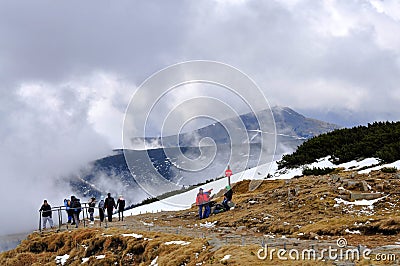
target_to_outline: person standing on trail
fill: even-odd
[[[64,206],[65,206],[68,218],[68,223],[72,223],[71,222],[73,219],[73,210],[71,208],[71,201],[68,199],[64,199]]]
[[[75,196],[71,196],[71,208],[73,211],[73,215],[75,224],[77,229],[79,225],[79,217],[81,210],[81,206],[80,199],[76,198]]]
[[[90,220],[91,221],[90,224],[94,224],[94,210],[96,202],[95,197],[92,197],[88,204],[89,208],[88,209]]]
[[[125,206],[125,201],[122,195],[120,195],[117,201],[117,203],[116,207],[118,210],[118,215],[119,219],[117,220],[120,221],[121,219],[121,215],[122,217],[122,222],[123,220],[123,213]]]
[[[105,207],[107,210],[108,221],[111,222],[112,222],[112,216],[114,208],[116,208],[116,206],[115,201],[113,197],[111,197],[111,193],[107,193],[108,196],[105,201]]]
[[[233,195],[233,192],[230,186],[228,185],[225,187],[227,191],[224,194],[224,199],[222,203],[222,204],[224,207],[226,211],[230,210],[230,208],[228,204],[232,199]]]
[[[200,188],[196,198],[196,204],[199,208],[199,219],[208,218],[210,214],[211,211],[209,206],[210,196],[212,189],[208,190],[209,191],[204,192],[203,188]],[[203,207],[204,209],[204,214],[203,211]]]
[[[47,200],[44,200],[43,204],[40,209],[39,211],[40,211],[42,216],[43,222],[43,229],[47,229],[46,228],[47,221],[49,221],[50,227],[53,228],[52,212],[51,207],[48,203]]]
[[[100,199],[100,201],[98,205],[99,210],[100,222],[103,222],[104,220],[104,211],[105,207],[104,196],[101,196]]]

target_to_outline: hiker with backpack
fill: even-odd
[[[108,221],[111,222],[112,222],[112,216],[114,208],[116,208],[116,204],[114,199],[115,198],[111,197],[111,193],[107,193],[108,196],[105,201],[105,208],[107,209],[107,213]]]
[[[230,210],[230,208],[229,203],[231,202],[233,195],[233,191],[229,185],[228,185],[224,188],[226,188],[226,192],[224,194],[224,200],[222,201],[222,205],[223,205],[226,211]]]
[[[89,208],[88,209],[90,220],[91,221],[90,224],[94,224],[94,210],[96,202],[95,197],[92,197],[88,204]]]
[[[125,207],[125,201],[122,195],[120,195],[117,201],[117,203],[116,207],[118,210],[118,217],[119,217],[118,221],[121,221],[121,215],[122,217],[122,222],[123,220],[123,214]]]
[[[70,224],[73,219],[73,210],[71,208],[71,201],[68,199],[64,199],[64,206],[65,206],[68,218],[68,224],[69,222]],[[73,224],[75,224],[74,222]]]
[[[104,220],[104,211],[105,207],[104,196],[101,196],[100,199],[100,201],[98,205],[99,211],[100,222],[103,222]]]
[[[79,217],[81,210],[81,206],[80,199],[76,198],[75,196],[71,196],[71,207],[73,211],[73,215],[75,224],[77,229],[79,225]]]
[[[196,204],[199,208],[199,219],[208,218],[211,212],[210,205],[209,206],[210,196],[212,189],[208,190],[209,191],[204,192],[203,188],[200,188],[196,198]],[[204,207],[204,211],[203,213],[203,209]]]
[[[40,209],[39,212],[41,212],[42,217],[43,221],[43,229],[47,229],[46,228],[47,221],[49,221],[50,227],[53,228],[52,212],[51,207],[48,203],[47,200],[44,200],[43,204]]]

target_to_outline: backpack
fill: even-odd
[[[74,206],[75,212],[81,212],[81,206],[80,199],[78,199],[76,198],[74,202]]]
[[[213,212],[215,214],[220,213],[225,211],[225,207],[221,204],[217,203],[219,204],[216,204]]]

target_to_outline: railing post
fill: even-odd
[[[86,226],[85,215],[86,207],[86,203],[83,203],[83,224],[85,228]]]
[[[42,211],[39,211],[39,231],[42,232],[42,226],[41,228],[42,220],[41,222],[42,216]]]
[[[62,220],[61,205],[58,209],[58,217],[59,231],[61,230]]]

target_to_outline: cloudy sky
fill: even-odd
[[[39,204],[36,200],[56,194],[49,178],[56,179],[96,158],[103,156],[113,148],[121,148],[121,131],[124,111],[134,91],[149,75],[172,64],[187,60],[204,59],[227,63],[245,72],[259,85],[272,105],[288,106],[308,116],[347,126],[362,124],[376,120],[399,120],[400,80],[400,5],[398,0],[344,0],[220,1],[93,1],[4,1],[0,2],[0,167],[2,183],[1,193],[9,198],[10,203],[21,200],[35,211]]]

